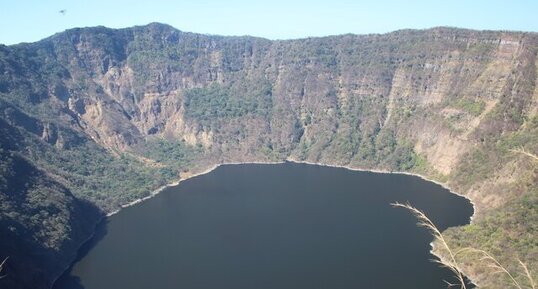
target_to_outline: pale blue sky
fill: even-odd
[[[328,1],[308,0],[268,0],[264,1],[248,0],[231,0],[227,1],[207,0],[190,1],[180,0],[154,0],[145,2],[132,0],[0,0],[0,43],[7,44],[35,41],[70,28],[103,25],[109,27],[118,28],[157,22],[167,23],[183,31],[225,35],[250,35],[276,39],[283,39],[351,33],[361,34],[370,33],[380,33],[407,28],[428,28],[436,26],[450,26],[479,29],[538,31],[538,0],[448,0],[392,1],[386,0],[360,1],[332,0]],[[63,9],[67,10],[64,16],[59,11]]]

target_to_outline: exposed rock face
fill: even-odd
[[[53,146],[59,155],[65,150],[80,151],[82,147],[96,144],[115,156],[133,155],[151,168],[166,166],[150,158],[148,143],[163,139],[171,143],[179,142],[200,152],[184,169],[197,170],[224,161],[258,161],[296,159],[362,168],[411,171],[439,180],[470,197],[478,206],[477,220],[486,219],[496,209],[508,209],[523,196],[535,196],[536,168],[525,156],[508,152],[513,148],[522,147],[532,152],[538,152],[538,88],[537,69],[538,35],[530,33],[502,32],[487,32],[442,28],[421,31],[405,30],[382,35],[352,35],[279,41],[248,37],[224,37],[184,33],[166,25],[151,24],[147,26],[116,30],[101,27],[70,30],[35,43],[0,48],[0,98],[6,103],[0,116],[19,130],[38,136],[43,143],[35,141],[37,147]],[[78,197],[99,204],[106,212],[133,200],[134,185],[112,195],[80,193],[80,184],[71,180],[69,170],[49,172]],[[29,159],[43,168],[53,161],[40,157],[43,151],[17,149],[6,149],[22,155],[30,153]],[[90,171],[82,178],[95,176],[98,172]],[[528,232],[529,228],[524,226],[518,232]],[[126,171],[130,164],[122,163]]]

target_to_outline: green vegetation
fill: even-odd
[[[534,232],[538,231],[538,189],[537,185],[538,162],[534,158],[522,153],[518,153],[518,149],[522,148],[531,150],[538,142],[538,122],[534,119],[529,121],[523,130],[499,137],[495,143],[485,148],[475,148],[465,159],[453,178],[456,183],[464,188],[472,186],[477,183],[486,183],[494,179],[505,163],[516,162],[517,171],[512,178],[501,185],[488,188],[490,194],[509,196],[510,201],[502,205],[489,214],[476,220],[472,225],[461,228],[451,228],[446,232],[447,239],[451,241],[455,249],[459,249],[471,246],[478,246],[482,249],[492,254],[511,271],[516,271],[520,265],[514,261],[515,256],[519,256],[531,268],[536,268],[538,264],[538,255],[535,254],[538,243]],[[487,274],[488,278],[484,285],[489,286],[497,286],[497,277],[482,267],[481,273]],[[517,276],[516,280],[521,280],[522,276]],[[469,262],[468,258],[463,262]]]
[[[434,261],[452,271],[457,278],[458,282],[457,284],[448,283],[449,287],[456,286],[465,289],[469,286],[466,281],[464,274],[464,268],[467,262],[481,262],[494,270],[490,272],[489,278],[501,276],[503,279],[502,286],[521,289],[526,288],[536,289],[536,283],[534,279],[533,272],[528,269],[527,263],[517,258],[518,263],[511,259],[500,261],[492,255],[507,256],[503,251],[492,254],[488,244],[483,242],[477,243],[469,243],[463,246],[461,242],[454,244],[447,240],[454,240],[461,236],[457,234],[452,234],[450,239],[445,238],[433,222],[421,211],[407,204],[394,203],[393,206],[407,209],[415,215],[419,221],[418,225],[427,229],[432,233],[436,244],[441,245],[439,248],[435,247],[435,253],[441,256],[442,258]],[[491,236],[485,241],[495,240],[509,236],[512,230],[508,230],[499,234],[497,237]],[[476,225],[465,226],[465,232],[481,233],[479,229],[476,229]],[[529,247],[525,252],[532,250],[532,245],[536,246],[536,240],[530,240],[526,237],[524,242],[530,241]],[[510,248],[505,244],[512,244],[519,240],[516,239],[512,240],[504,240],[509,242],[501,243]],[[537,227],[536,222],[536,218],[533,219],[534,223],[523,224],[531,227]],[[501,263],[510,264],[517,264],[517,266],[504,267]],[[500,285],[486,281],[486,286]],[[535,199],[534,206],[534,210],[538,209],[537,204]],[[519,272],[519,274],[511,273],[512,272]],[[477,244],[482,246],[477,248]],[[484,249],[484,245],[489,248]],[[461,238],[465,240],[468,238]]]
[[[186,110],[186,116],[197,119],[202,125],[208,125],[212,122],[217,122],[224,118],[231,118],[244,116],[248,113],[255,111],[257,103],[253,101],[243,101],[237,97],[231,96],[229,89],[223,88],[215,83],[206,88],[197,88],[190,90],[185,93],[185,98],[184,103]]]
[[[88,200],[107,211],[116,210],[121,205],[142,197],[148,196],[151,191],[167,183],[172,177],[162,175],[157,169],[146,166],[135,158],[125,154],[118,157],[113,156],[103,149],[90,142],[85,142],[75,147],[68,149],[58,149],[35,141],[27,144],[29,149],[32,153],[30,157],[37,164],[48,172],[61,178],[68,188],[78,196]],[[26,140],[31,140],[32,136],[27,135]]]
[[[249,94],[242,94],[236,90],[213,83],[207,87],[203,88],[196,88],[186,91],[184,95],[185,117],[194,119],[204,127],[212,127],[223,121],[233,118],[239,118],[251,114],[266,118],[270,112],[271,106],[271,87],[266,85],[258,88],[258,91],[252,92],[245,92]]]
[[[457,251],[467,247],[474,247],[479,245],[481,249],[491,253],[493,255],[512,272],[518,271],[519,264],[512,259],[517,256],[531,268],[535,268],[538,263],[538,257],[534,254],[529,254],[529,252],[534,252],[538,245],[534,232],[538,231],[538,189],[535,188],[519,200],[505,204],[494,213],[482,219],[478,220],[472,225],[461,228],[448,229],[447,235],[447,239],[451,241],[452,245]],[[495,281],[493,272],[489,272],[483,268],[481,272],[488,274],[488,278]],[[521,282],[526,282],[526,277],[517,275],[515,279]],[[462,256],[462,262],[469,262],[469,258],[473,258],[477,256]],[[484,285],[488,286],[495,285],[493,283],[486,281]],[[508,277],[504,275],[504,281],[510,283]]]
[[[199,147],[192,147],[182,141],[170,141],[163,139],[156,139],[146,142],[142,150],[144,157],[157,162],[154,166],[158,168],[159,175],[162,175],[168,182],[178,178],[180,172],[188,170],[188,168],[192,166],[192,162],[204,151]]]
[[[485,143],[481,146],[475,148],[469,152],[463,160],[458,169],[454,174],[452,178],[458,185],[467,188],[474,184],[483,182],[494,176],[496,171],[502,168],[502,166],[513,159],[515,155],[513,150],[521,148],[527,149],[533,152],[533,148],[538,142],[538,117],[534,117],[532,120],[528,121],[526,126],[523,130],[507,134],[490,139],[488,143]],[[530,175],[523,174],[519,174],[518,177],[524,179],[529,179],[534,173],[533,169],[526,174]],[[528,184],[528,180],[521,184]],[[524,163],[522,166],[530,166]],[[522,187],[516,190],[521,191]]]
[[[467,112],[474,116],[478,116],[484,111],[485,107],[485,102],[483,101],[474,101],[467,99],[461,99],[459,100],[453,104],[455,106],[454,107],[462,109]]]
[[[8,137],[0,140],[0,170],[2,174],[0,181],[0,234],[2,238],[0,244],[0,257],[3,261],[9,255],[9,264],[3,273],[5,277],[0,282],[4,288],[31,288],[38,284],[50,284],[52,276],[56,276],[72,258],[72,254],[93,231],[95,223],[101,218],[102,214],[98,208],[86,202],[76,199],[66,187],[46,173],[38,169],[19,153],[9,149],[18,139]],[[9,128],[0,121],[0,130],[5,136]],[[13,132],[7,136],[17,136]]]
[[[449,180],[449,176],[443,174],[439,172],[429,163],[425,157],[415,153],[414,158],[414,165],[408,170],[423,176],[427,176],[431,179],[443,183],[447,183]]]

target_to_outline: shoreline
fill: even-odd
[[[182,182],[195,177],[207,174],[211,172],[221,166],[226,165],[231,165],[254,164],[282,164],[286,162],[284,161],[280,162],[226,162],[213,165],[206,169],[200,172],[191,174],[174,182],[169,184],[164,185],[151,192],[148,196],[134,200],[126,204],[122,205],[116,210],[106,214],[105,217],[107,218],[114,215],[118,213],[123,209],[133,206],[144,201],[152,198],[156,196],[164,190],[170,187],[178,186]]]
[[[132,201],[126,204],[122,205],[116,210],[106,214],[105,217],[109,217],[118,213],[123,209],[127,208],[154,197],[167,188],[177,186],[182,182],[195,177],[209,173],[221,166],[228,165],[262,164],[282,164],[287,162],[299,164],[305,164],[322,166],[336,168],[341,168],[353,171],[390,174],[397,174],[414,176],[426,181],[434,183],[449,191],[450,193],[464,198],[469,201],[473,209],[473,213],[470,217],[469,224],[473,222],[474,217],[477,213],[478,209],[474,201],[468,197],[451,189],[445,184],[435,180],[430,179],[420,174],[402,171],[391,171],[375,169],[371,169],[359,168],[342,165],[335,165],[317,162],[302,161],[289,157],[281,161],[265,162],[261,161],[243,162],[224,162],[210,166],[210,167],[200,172],[194,173],[169,184],[164,185],[154,190],[147,196]]]
[[[477,207],[473,200],[468,197],[449,188],[447,185],[435,180],[432,180],[420,174],[402,171],[392,171],[373,169],[368,169],[352,167],[344,165],[336,165],[317,162],[301,161],[292,157],[288,157],[281,161],[274,161],[230,162],[224,162],[212,165],[201,171],[196,173],[190,174],[183,178],[180,175],[180,179],[169,184],[164,185],[154,190],[147,196],[132,201],[126,204],[122,205],[118,209],[104,215],[96,222],[93,233],[79,246],[73,259],[75,260],[81,247],[93,238],[95,234],[95,227],[106,219],[120,212],[124,209],[135,205],[156,196],[167,188],[177,186],[182,182],[192,178],[207,174],[222,166],[227,165],[265,164],[267,165],[274,164],[283,164],[287,162],[298,164],[304,164],[346,169],[352,171],[391,174],[397,174],[414,176],[426,181],[434,183],[449,191],[450,193],[464,198],[469,201],[473,209],[473,214],[470,216],[468,225],[472,224],[474,216],[477,214]],[[438,258],[442,264],[446,264],[443,259],[443,257],[435,253],[433,240],[430,244],[430,254]],[[53,280],[52,285],[54,285],[57,281],[73,264],[73,261]],[[472,282],[474,280],[468,279]]]
[[[369,172],[378,173],[395,174],[399,174],[413,176],[420,178],[420,179],[434,183],[449,191],[451,193],[464,198],[469,201],[473,208],[473,213],[469,219],[469,223],[462,226],[466,226],[472,224],[474,217],[477,213],[477,207],[473,200],[466,196],[460,193],[454,191],[447,186],[447,185],[437,181],[429,179],[426,177],[419,174],[408,172],[379,170],[355,168],[346,166],[332,165],[325,164],[321,163],[316,163],[305,161],[299,161],[292,158],[288,158],[287,161],[291,162],[298,163],[331,167],[338,168],[343,168],[354,171]],[[436,253],[435,248],[435,237],[430,244],[430,254],[434,256],[438,259],[441,264],[447,265],[448,263],[445,259],[441,254]],[[465,275],[465,277],[473,284],[477,284],[469,276]]]
[[[416,173],[401,171],[391,171],[374,169],[370,169],[358,168],[342,165],[334,165],[321,163],[317,162],[301,161],[291,158],[287,158],[286,161],[301,164],[306,164],[337,168],[342,168],[347,169],[353,171],[368,172],[377,173],[392,174],[396,174],[414,176],[426,181],[434,183],[449,191],[449,192],[453,194],[461,197],[469,201],[473,209],[473,213],[470,217],[469,222],[470,225],[473,221],[474,217],[477,213],[478,209],[474,201],[468,197],[451,189],[445,184],[435,180],[430,179],[422,175]]]

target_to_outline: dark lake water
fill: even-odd
[[[222,166],[210,173],[182,182],[179,186],[168,188],[156,197],[123,210],[98,226],[96,237],[81,250],[79,261],[55,283],[54,289],[117,289],[121,288],[190,289],[344,289],[349,288],[444,289],[448,286],[442,280],[453,280],[451,273],[430,261],[433,257],[429,252],[432,238],[426,229],[416,227],[416,219],[407,210],[390,207],[392,202],[408,202],[424,211],[441,228],[468,223],[473,207],[467,200],[451,193],[440,186],[413,176],[352,171],[344,169],[291,163],[272,165],[247,164]]]

